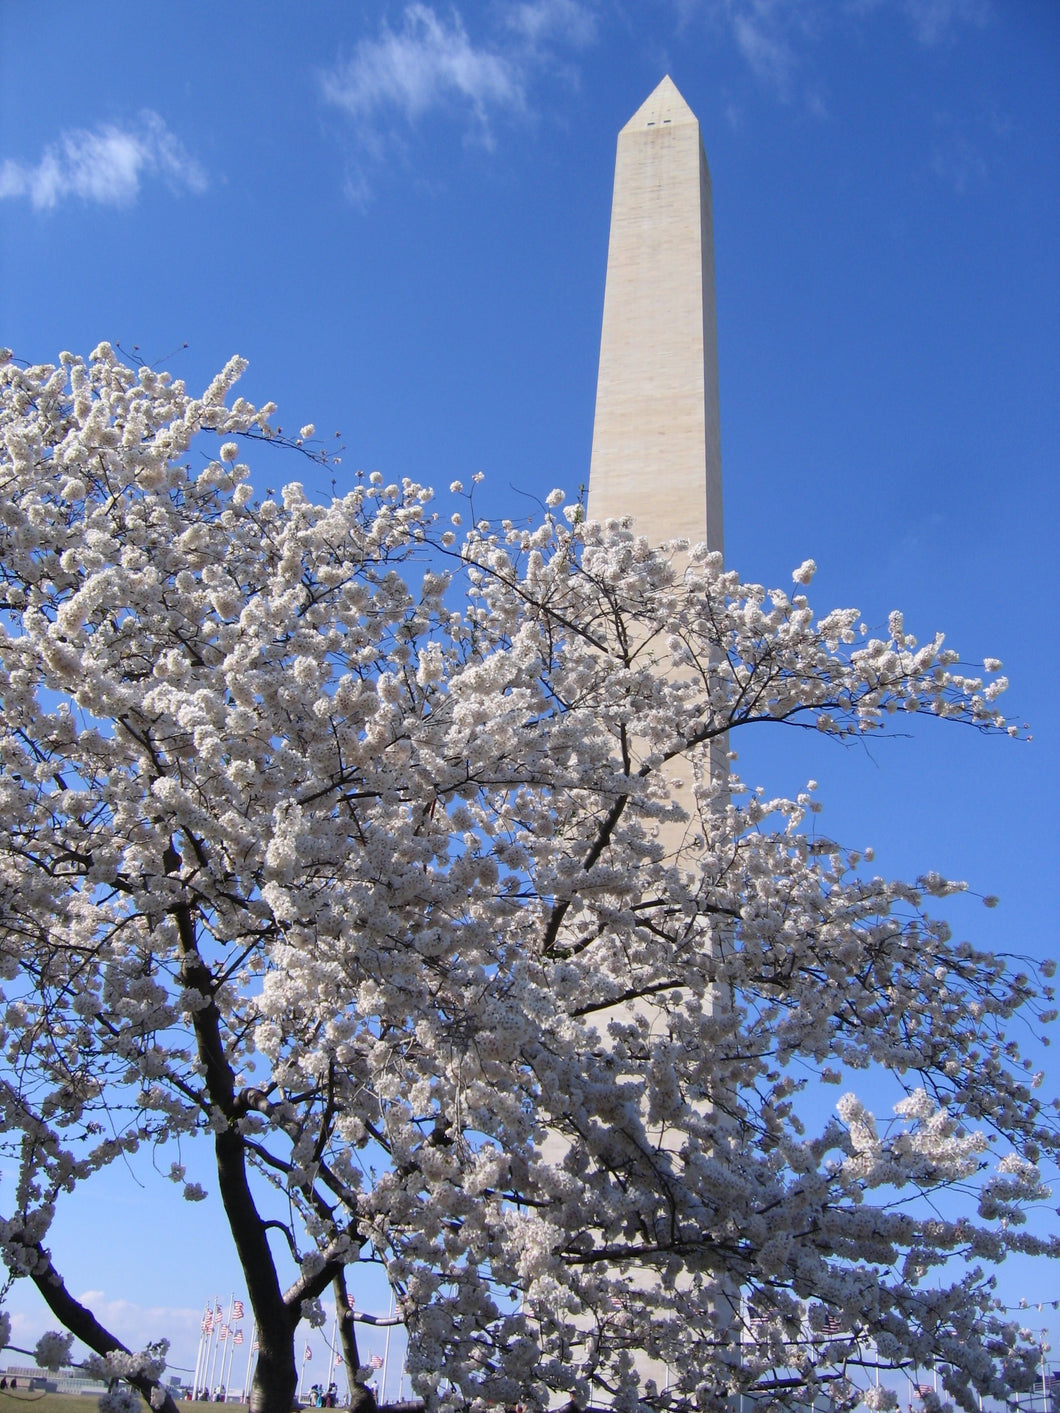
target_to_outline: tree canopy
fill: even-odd
[[[101,346],[88,361],[0,369],[0,967],[2,971],[0,1240],[10,1279],[32,1279],[63,1325],[158,1402],[159,1350],[131,1355],[70,1296],[47,1235],[57,1204],[121,1154],[200,1135],[214,1147],[218,1184],[262,1342],[252,1407],[289,1413],[296,1325],[362,1261],[383,1262],[409,1336],[409,1371],[430,1409],[553,1397],[707,1411],[742,1389],[790,1400],[826,1388],[842,1407],[858,1401],[858,1366],[936,1369],[962,1408],[1027,1384],[1038,1350],[994,1302],[991,1269],[1010,1252],[1058,1253],[1021,1220],[1058,1145],[1056,1121],[1008,1035],[1012,1016],[1048,1020],[1051,994],[1031,969],[956,940],[928,905],[962,886],[931,873],[908,883],[874,875],[869,859],[819,836],[811,788],[792,801],[743,784],[722,766],[739,729],[768,722],[853,738],[923,714],[990,732],[1013,731],[999,710],[1000,663],[969,670],[939,638],[920,646],[898,614],[873,638],[852,609],[815,616],[803,592],[814,566],[800,566],[793,594],[745,583],[701,547],[650,547],[627,522],[588,526],[557,491],[537,524],[442,523],[425,488],[372,475],[320,505],[297,483],[256,496],[240,448],[267,439],[311,455],[313,428],[288,441],[272,428],[273,409],[229,397],[243,365],[234,359],[202,396]],[[898,1102],[878,1119],[857,1092],[866,1073],[889,1075]],[[359,1365],[350,1319],[344,1322],[347,1363]],[[887,1407],[887,1379],[863,1396]]]

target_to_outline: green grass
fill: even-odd
[[[15,1390],[0,1390],[0,1413],[19,1407],[34,1408],[39,1413],[72,1413],[78,1409],[92,1411],[95,1400],[89,1396],[52,1394],[20,1388]]]
[[[95,1413],[96,1399],[91,1395],[61,1394],[44,1393],[20,1388],[16,1390],[0,1390],[0,1413],[8,1413],[16,1408],[32,1408],[35,1413]],[[181,1413],[188,1409],[190,1413],[204,1413],[207,1409],[215,1413],[219,1405],[203,1402],[177,1402]],[[232,1410],[245,1409],[246,1405],[230,1403],[220,1406]],[[147,1412],[146,1402],[143,1409]]]

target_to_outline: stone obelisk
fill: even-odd
[[[724,553],[711,182],[697,118],[667,75],[618,134],[587,514],[589,521],[632,516],[633,528],[654,544],[681,538]],[[698,827],[696,803],[690,794],[687,763],[676,761],[664,769],[672,798],[686,809],[689,823],[668,822],[658,836],[676,861],[691,856]],[[732,1325],[739,1307],[739,1289],[723,1277],[716,1281],[710,1304],[720,1325]],[[715,781],[727,778],[726,740],[720,736],[710,747],[708,768]],[[642,1353],[635,1359],[639,1374],[662,1387],[670,1372]],[[654,1278],[645,1270],[637,1283],[650,1287]],[[650,1014],[650,1004],[642,1001],[629,1008]],[[712,994],[711,1007],[721,1006],[722,998]]]
[[[625,126],[618,138],[587,514],[591,521],[633,515],[635,529],[656,544],[680,536],[722,552],[723,542],[711,184],[697,119],[667,75]]]

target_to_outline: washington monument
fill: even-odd
[[[723,534],[711,183],[697,119],[667,75],[618,135],[587,511],[590,521],[632,516],[634,530],[656,545],[679,537],[723,553]],[[660,827],[659,837],[678,862],[692,848],[699,825],[685,765],[667,766],[671,796],[687,810],[687,823],[671,821]],[[740,1292],[723,1279],[715,1282],[712,1305],[719,1324],[732,1326],[738,1317]],[[671,1370],[642,1353],[635,1361],[640,1376],[667,1388]],[[710,775],[723,782],[727,774],[726,741],[721,737],[709,746]],[[640,1002],[640,1014],[652,1015],[651,1003]],[[710,1006],[722,1004],[712,990]]]
[[[723,538],[711,185],[697,119],[667,75],[628,122],[618,137],[587,513],[593,521],[633,514],[635,529],[655,544],[680,536],[722,552]]]

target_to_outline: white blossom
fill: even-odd
[[[655,552],[625,521],[586,525],[577,513],[454,531],[433,518],[428,489],[373,472],[321,505],[297,482],[260,495],[229,437],[281,437],[264,409],[230,397],[243,363],[234,359],[199,398],[161,372],[128,370],[106,344],[88,361],[0,369],[0,980],[0,1255],[13,1279],[61,1268],[55,1208],[97,1171],[150,1145],[189,1201],[208,1195],[185,1175],[184,1145],[202,1142],[287,1229],[266,1252],[294,1328],[345,1265],[384,1262],[409,1336],[409,1374],[430,1408],[548,1400],[606,1383],[619,1409],[648,1398],[633,1350],[671,1367],[670,1409],[690,1413],[785,1377],[824,1380],[849,1402],[852,1340],[873,1341],[885,1366],[938,1362],[964,1398],[1014,1389],[1038,1353],[994,1308],[989,1269],[1012,1254],[1058,1255],[1056,1243],[1021,1222],[1058,1150],[1055,1117],[1014,1048],[1010,1022],[1047,1020],[1052,998],[1041,977],[961,940],[927,910],[965,886],[928,867],[915,882],[873,875],[871,849],[848,850],[828,835],[815,781],[792,800],[720,770],[745,725],[795,723],[850,741],[925,717],[1006,732],[994,683],[966,674],[940,635],[918,644],[897,612],[874,638],[851,608],[816,616],[805,596],[746,582],[700,545]],[[99,1361],[108,1377],[160,1378],[165,1355],[150,1350]],[[842,1086],[838,1112],[816,1122],[804,1095],[819,1082]],[[722,1313],[731,1286],[755,1316]]]
[[[811,559],[807,559],[791,574],[794,582],[801,585],[808,585],[812,580],[816,572],[817,568],[816,562]]]
[[[100,1395],[97,1406],[99,1413],[142,1413],[143,1404],[138,1392],[128,1386],[120,1386],[110,1389]]]
[[[34,1350],[35,1362],[42,1368],[57,1370],[69,1364],[73,1338],[73,1334],[50,1331],[40,1337]]]

